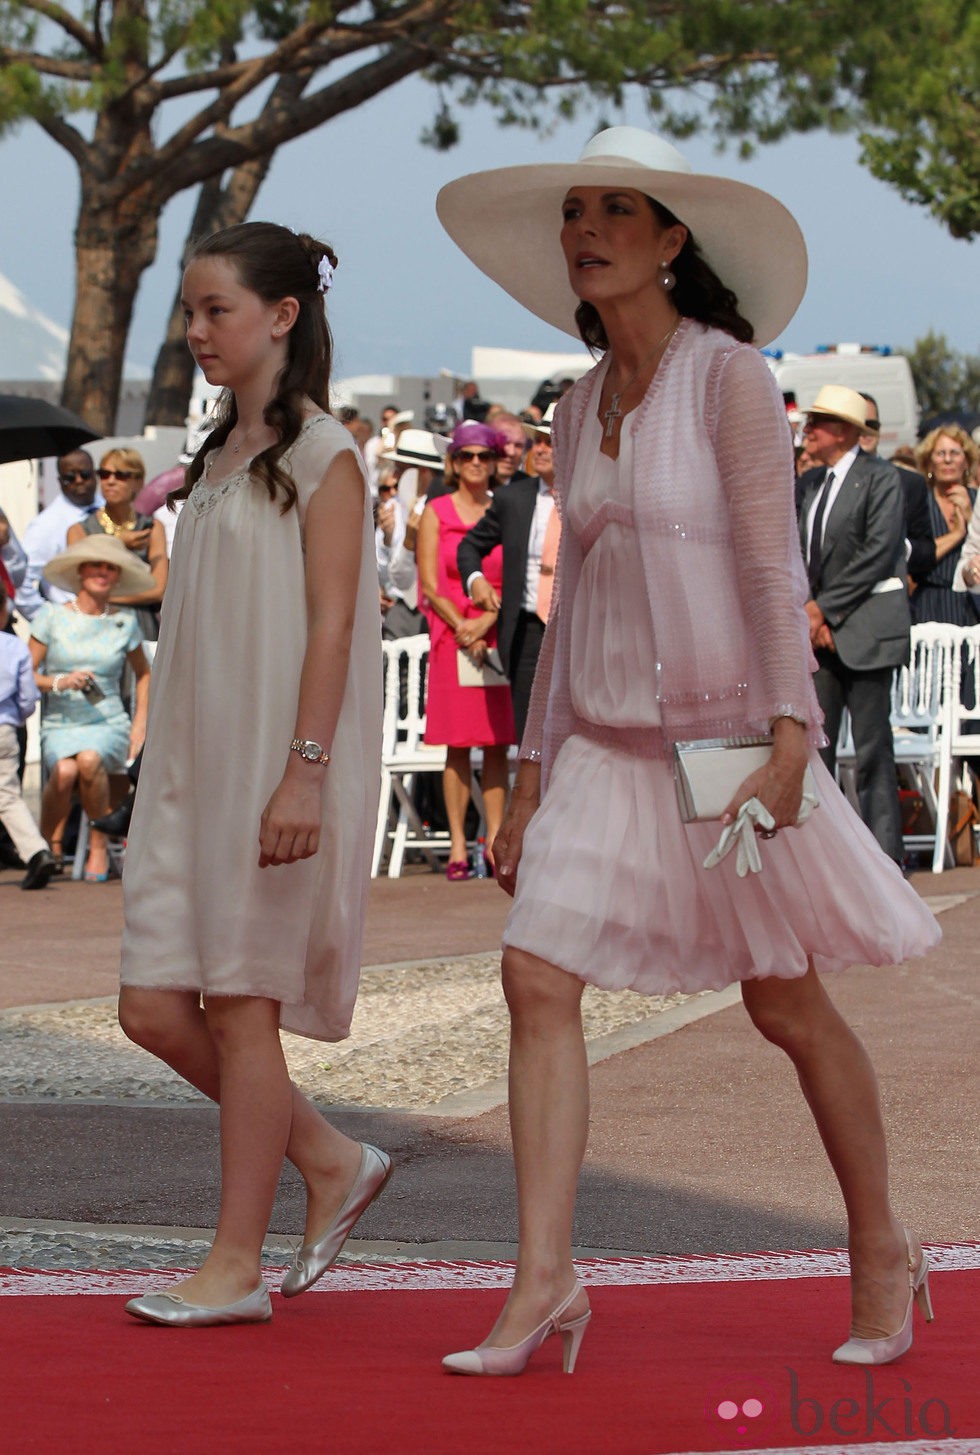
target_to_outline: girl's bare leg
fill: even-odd
[[[158,1057],[211,1100],[221,1103],[221,1071],[216,1043],[198,995],[193,992],[153,990],[124,986],[120,992],[119,1021],[129,1038]],[[305,1241],[312,1241],[329,1223],[345,1199],[360,1167],[360,1145],[331,1125],[296,1086],[289,1083],[290,1115],[285,1154],[302,1175],[307,1189]],[[278,1042],[278,1006],[276,1017]]]

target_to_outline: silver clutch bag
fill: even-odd
[[[674,743],[674,775],[681,817],[684,822],[719,820],[736,791],[745,779],[768,762],[774,744],[770,735],[753,737],[710,739]],[[807,767],[804,779],[804,796],[816,804],[817,794],[811,770]]]

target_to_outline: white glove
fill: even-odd
[[[752,797],[743,804],[733,822],[724,828],[716,846],[702,862],[706,870],[714,867],[733,849],[737,848],[736,869],[738,877],[743,878],[749,873],[760,873],[763,867],[757,840],[756,827],[765,832],[775,830],[775,820],[758,798]],[[800,827],[810,816],[819,801],[810,787],[812,780],[805,780],[803,797],[796,823]]]

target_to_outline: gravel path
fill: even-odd
[[[417,1111],[433,1107],[445,1097],[476,1089],[506,1074],[507,1014],[499,987],[499,953],[371,972],[363,976],[350,1039],[333,1045],[286,1034],[283,1039],[291,1076],[314,1100]],[[127,1041],[117,1025],[113,1000],[0,1011],[0,1099],[150,1101],[167,1105],[199,1101],[199,1095],[166,1066]],[[656,1015],[686,997],[645,997],[629,991],[614,993],[587,988],[582,1009],[588,1040]]]

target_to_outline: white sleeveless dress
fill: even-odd
[[[322,775],[322,827],[319,851],[311,860],[259,869],[259,818],[282,775],[292,741],[307,632],[302,531],[307,505],[332,460],[345,449],[359,459],[348,432],[329,415],[308,419],[285,461],[299,492],[298,506],[285,513],[243,470],[213,486],[199,479],[179,516],[151,686],[148,733],[124,871],[125,922],[121,975],[123,985],[272,998],[281,1002],[282,1027],[316,1039],[339,1040],[347,1035],[357,990],[379,778],[382,669],[371,499],[365,478],[361,570],[347,684],[328,766],[309,770]]]

